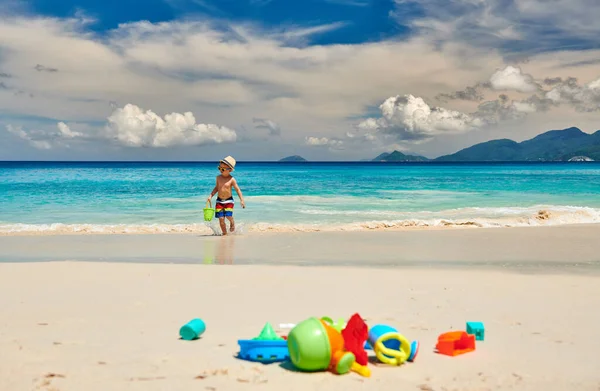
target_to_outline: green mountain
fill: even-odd
[[[371,161],[384,162],[412,162],[427,161],[430,160],[422,156],[414,155],[406,155],[398,151],[394,151],[390,153],[382,153]]]
[[[302,157],[297,155],[295,155],[291,156],[285,157],[279,160],[279,162],[307,162],[307,160]]]
[[[438,157],[434,161],[567,161],[574,157],[588,157],[596,161],[600,160],[600,130],[592,134],[586,133],[575,127],[561,130],[552,130],[539,135],[531,139],[518,143],[512,140],[506,139],[494,140],[474,145],[452,154]]]

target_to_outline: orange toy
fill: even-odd
[[[438,341],[436,345],[436,351],[440,354],[451,356],[455,356],[473,351],[475,350],[475,335],[470,335],[463,331],[453,331],[441,334],[438,338]]]
[[[328,337],[331,351],[331,359],[328,370],[341,374],[347,370],[343,369],[350,364],[350,369],[365,377],[370,377],[370,371],[366,364],[362,365],[356,362],[355,354],[347,349],[343,334],[339,332],[334,328],[325,322],[321,320],[321,323],[325,329]]]

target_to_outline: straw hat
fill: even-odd
[[[236,164],[236,160],[231,156],[228,156],[226,157],[220,161],[220,162],[225,164],[231,168],[232,170],[234,169]]]

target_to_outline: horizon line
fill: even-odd
[[[337,160],[331,161],[327,160],[303,161],[256,160],[238,160],[237,163],[271,163],[290,164],[325,163],[360,163],[383,164],[441,164],[464,163],[542,163],[600,163],[600,161],[572,161],[516,160],[487,160],[475,161],[465,160],[447,161],[431,159],[424,161],[384,161],[362,160]],[[5,163],[172,163],[176,164],[181,163],[189,163],[212,164],[218,163],[218,160],[211,160],[207,161],[193,160],[0,160],[0,164]]]

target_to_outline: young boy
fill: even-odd
[[[232,187],[235,189],[240,199],[242,208],[245,208],[245,204],[242,193],[235,179],[231,176],[231,172],[234,170],[236,163],[235,159],[231,156],[227,156],[219,162],[218,170],[222,173],[216,177],[216,184],[207,200],[210,202],[213,196],[218,193],[218,194],[215,206],[215,215],[219,220],[220,226],[224,235],[227,235],[227,231],[226,227],[225,218],[230,221],[230,232],[234,232],[235,226],[233,215],[234,200],[232,194]]]

